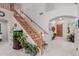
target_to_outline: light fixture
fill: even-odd
[[[60,17],[59,20],[63,20],[64,19]]]
[[[61,20],[57,22],[62,23],[65,22],[63,21],[65,20]]]
[[[50,23],[54,24],[56,23],[56,22],[55,20]]]

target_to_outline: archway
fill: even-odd
[[[51,34],[51,37],[55,36],[56,37],[61,37],[66,40],[67,40],[67,35],[68,29],[68,25],[74,22],[76,18],[75,16],[69,16],[65,15],[67,16],[59,16],[54,18],[49,21],[49,30]],[[54,32],[53,30],[54,27]],[[71,30],[72,32],[72,29]]]

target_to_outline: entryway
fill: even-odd
[[[76,53],[75,43],[74,42],[73,43],[69,41],[68,41],[67,35],[69,31],[73,32],[73,28],[75,28],[75,26],[73,25],[72,24],[75,24],[71,22],[74,22],[75,19],[75,17],[70,17],[70,16],[62,16],[62,17],[56,17],[56,18],[50,20],[50,22],[49,22],[49,31],[50,31],[49,36],[48,38],[51,38],[51,39],[48,40],[48,47],[46,48],[45,53],[43,55],[48,55],[48,56],[63,56],[64,55],[64,56],[73,56],[73,55],[76,56],[77,54]],[[52,40],[52,37],[55,36],[55,33],[56,33],[56,37]],[[70,27],[70,29],[68,28],[68,26],[71,23],[71,26],[69,26]],[[73,21],[72,21],[73,20]],[[72,26],[72,27],[71,27]]]
[[[50,26],[49,24],[49,30],[51,34],[52,40],[56,38],[54,37],[63,37],[63,24],[64,20],[63,19],[59,17],[60,18],[55,18],[54,20],[50,20],[50,24],[49,22]]]

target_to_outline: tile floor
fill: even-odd
[[[69,42],[64,40],[61,38],[56,38],[55,40],[51,40],[48,42],[50,42],[44,52],[43,56],[75,56],[76,54],[75,50],[76,52],[75,48],[74,43]]]
[[[19,50],[15,50],[11,47],[13,46],[8,43],[8,42],[0,42],[0,56],[29,56],[29,54],[25,54],[24,50],[23,49]]]
[[[75,48],[74,47],[74,43],[71,43],[64,40],[60,38],[56,38],[55,40],[49,40],[50,43],[48,45],[44,51],[45,52],[41,55],[44,56],[75,56],[76,54]],[[29,56],[29,54],[25,54],[24,50],[20,49],[22,50],[15,50],[11,47],[13,46],[11,45],[7,42],[0,42],[0,56]]]

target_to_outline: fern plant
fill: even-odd
[[[33,45],[28,42],[27,41],[27,35],[26,37],[23,33],[19,32],[14,32],[13,35],[14,39],[15,38],[20,42],[20,46],[25,49],[25,53],[28,53],[34,56],[37,55],[37,54],[39,51],[38,47],[35,45]]]
[[[74,34],[70,33],[67,35],[67,37],[68,41],[73,42],[74,42]]]
[[[25,47],[25,52],[28,53],[29,53],[34,56],[37,55],[37,54],[39,50],[37,46],[35,45],[33,45],[27,42],[26,44],[25,42],[24,49]]]

